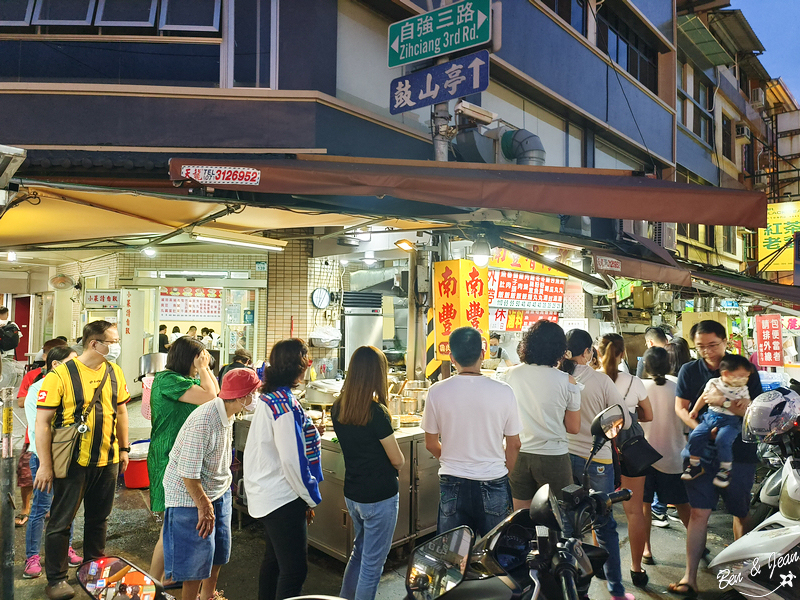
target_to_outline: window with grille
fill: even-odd
[[[658,56],[656,50],[637,34],[621,19],[606,7],[603,7],[603,14],[597,16],[597,47],[606,54],[623,69],[654,93],[658,93],[658,70],[657,66]]]
[[[542,0],[542,3],[548,7],[580,34],[586,36],[586,5],[585,0]]]
[[[731,118],[724,114],[722,115],[722,155],[730,160],[734,160],[733,151],[733,131],[732,133],[733,122]]]

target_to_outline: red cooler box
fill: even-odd
[[[124,474],[124,480],[126,488],[135,489],[149,488],[150,484],[147,465],[147,461],[150,439],[133,442],[131,445],[130,460],[127,469]]]

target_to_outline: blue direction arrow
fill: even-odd
[[[487,49],[479,52],[439,65],[394,79],[390,86],[390,114],[397,114],[418,108],[444,102],[457,98],[487,90],[489,83],[489,53]]]

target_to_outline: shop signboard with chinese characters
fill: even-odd
[[[86,290],[84,300],[84,308],[87,309],[110,308],[120,308],[120,290],[98,290]]]
[[[756,323],[755,333],[759,365],[763,367],[780,367],[784,365],[782,339],[782,325],[781,316],[776,314],[758,315],[755,317]]]
[[[396,78],[391,82],[389,104],[391,114],[397,114],[481,92],[487,89],[489,84],[489,52],[484,50],[479,52],[439,65]]]
[[[521,256],[506,249],[498,247],[494,249],[493,254],[488,265],[490,269],[499,269],[516,271],[567,278],[566,274],[543,264]],[[539,248],[534,248],[534,252],[540,250]]]
[[[495,308],[531,310],[556,313],[562,310],[566,280],[559,277],[496,269],[489,269],[489,306]]]
[[[214,288],[184,287],[168,287],[162,289],[160,297],[160,319],[174,321],[199,321],[220,322],[222,318],[222,289]]]
[[[484,346],[488,347],[489,326],[488,285],[488,267],[478,267],[470,260],[452,260],[434,263],[434,318],[436,355],[438,360],[449,360],[449,337],[453,330],[462,326],[471,326],[481,331],[484,338]]]
[[[461,51],[470,48],[486,44],[491,41],[491,0],[463,0],[390,24],[388,35],[388,67],[391,68]]]
[[[498,308],[490,308],[490,331],[507,331],[512,332],[525,330],[539,320],[548,320],[558,323],[558,314],[554,312],[545,312]]]
[[[776,252],[793,239],[794,233],[800,231],[800,201],[773,203],[767,205],[767,229],[758,229],[759,260],[763,269],[770,271],[794,271],[794,251],[790,248],[783,250],[768,266],[764,267]]]

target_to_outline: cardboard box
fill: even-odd
[[[654,298],[654,291],[652,286],[635,286],[633,289],[633,302],[634,308],[641,309],[645,309],[653,307],[655,303]]]
[[[722,324],[730,337],[729,315],[724,312],[715,311],[713,312],[686,312],[682,313],[682,330],[683,336],[693,349],[694,343],[690,335],[690,331],[693,325],[703,320],[713,320]]]

